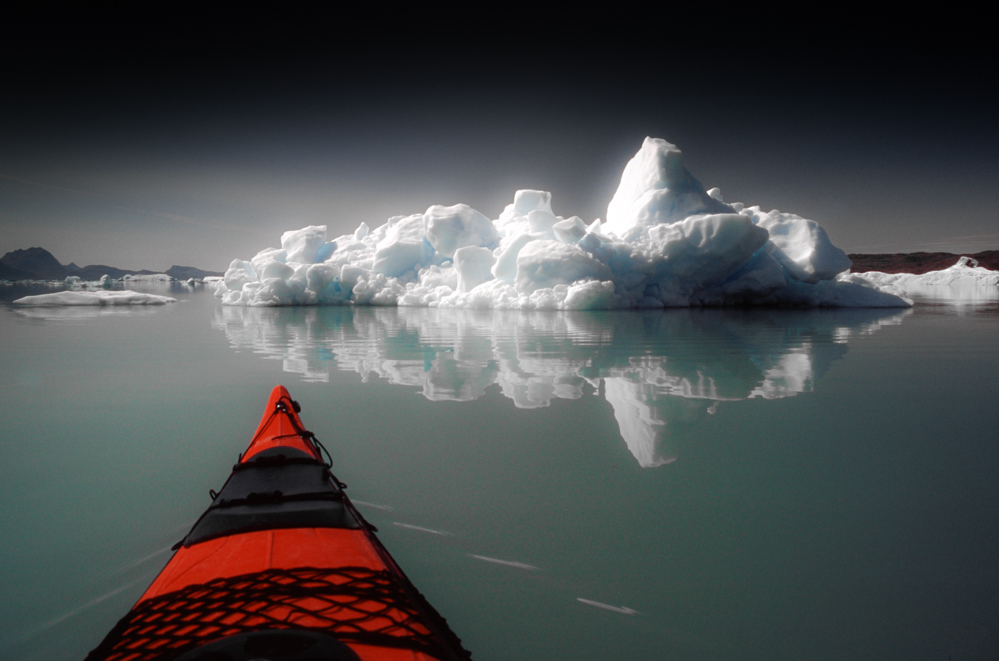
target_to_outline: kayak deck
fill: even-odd
[[[196,661],[268,659],[294,661],[342,660],[347,661],[426,661],[470,658],[446,623],[414,587],[351,503],[323,459],[324,449],[297,417],[298,406],[282,386],[275,387],[253,439],[213,503],[178,546],[174,556],[130,611],[88,657],[86,661]]]

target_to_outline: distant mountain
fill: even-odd
[[[6,253],[0,260],[0,277],[7,279],[64,279],[69,273],[68,269],[59,263],[57,259],[50,253],[42,248],[33,247]],[[7,275],[8,271],[15,276]]]
[[[93,265],[80,267],[73,263],[63,265],[47,250],[37,247],[7,252],[0,260],[0,279],[9,280],[60,280],[74,274],[84,280],[98,280],[105,274],[114,279],[119,279],[126,275],[151,275],[161,271],[121,269],[104,265]],[[164,273],[178,280],[224,275],[223,273],[207,271],[187,266],[173,266]]]
[[[34,279],[31,273],[4,264],[0,264],[0,279],[12,281]]]

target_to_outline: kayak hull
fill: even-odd
[[[86,661],[248,661],[267,658],[276,661],[427,661],[471,658],[444,620],[414,587],[351,503],[324,459],[325,450],[298,418],[298,407],[283,386],[275,387],[253,439],[209,508],[177,547],[173,557],[129,612],[88,657]]]

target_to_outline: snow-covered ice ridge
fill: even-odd
[[[754,305],[862,307],[908,307],[913,303],[894,287],[849,274],[850,259],[832,244],[820,224],[793,214],[725,203],[718,188],[708,191],[684,168],[681,150],[662,139],[648,138],[626,166],[604,222],[554,216],[548,191],[520,190],[498,219],[492,220],[465,204],[431,206],[425,213],[394,217],[373,231],[363,222],[354,233],[327,240],[326,226],[312,226],[282,234],[281,247],[264,249],[249,261],[234,260],[215,291],[224,304],[258,306],[336,304],[514,309],[579,309]]]

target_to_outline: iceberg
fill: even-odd
[[[13,301],[13,305],[35,307],[93,306],[97,307],[147,305],[161,305],[178,302],[176,298],[128,290],[116,291],[101,290],[95,291],[76,291],[68,290],[54,293],[22,297]]]
[[[853,274],[852,279],[862,279],[876,286],[891,286],[903,292],[907,296],[920,296],[932,298],[943,296],[949,300],[964,301],[991,300],[999,299],[999,272],[979,266],[978,261],[962,255],[953,266],[937,271],[930,271],[922,274],[900,273],[891,274],[875,271]]]
[[[838,307],[907,307],[913,304],[894,283],[849,275],[850,261],[818,223],[794,214],[725,202],[717,187],[707,191],[684,166],[682,151],[665,140],[648,137],[627,165],[608,208],[606,222],[555,215],[550,191],[520,190],[495,221],[466,204],[430,206],[426,212],[394,217],[372,230],[363,222],[353,233],[329,239],[326,226],[312,226],[283,233],[280,248],[265,248],[249,260],[233,259],[223,279],[212,285],[223,304],[241,306],[354,305],[539,310],[754,306]]]

